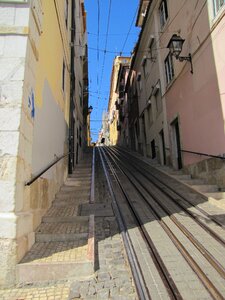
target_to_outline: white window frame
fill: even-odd
[[[68,0],[65,0],[65,9],[64,14],[65,20],[66,28],[68,28],[68,22],[69,8],[69,4]]]
[[[162,29],[165,25],[168,18],[168,9],[167,0],[162,0],[159,7],[159,11],[160,25]]]
[[[166,58],[164,62],[165,68],[166,79],[167,85],[171,82],[174,77],[174,71],[173,58],[171,54],[172,53],[169,53]]]
[[[225,7],[225,0],[213,0],[214,18],[217,14],[218,14],[223,7]]]

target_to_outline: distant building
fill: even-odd
[[[130,58],[126,60],[128,61],[127,62],[123,62],[120,64],[120,68],[118,74],[116,88],[116,92],[118,96],[117,100],[118,118],[119,129],[118,132],[118,140],[117,144],[126,147],[128,147],[129,143],[129,125],[128,114],[129,110],[127,98],[127,94],[125,92],[126,83],[128,78],[129,71],[130,65]]]
[[[104,144],[107,146],[111,145],[110,144],[109,135],[109,116],[107,112],[105,110],[102,115],[102,138],[106,139],[104,140]]]
[[[88,103],[87,86],[88,79],[87,75],[86,18],[83,0],[54,1],[28,0],[6,1],[0,0],[0,7],[0,151],[0,162],[1,166],[0,179],[0,241],[1,255],[0,266],[1,270],[0,281],[1,286],[10,285],[16,283],[16,265],[34,243],[34,232],[69,172],[72,172],[82,155],[82,151],[87,142],[87,124],[86,120]],[[58,158],[68,153],[68,151],[74,152],[70,156],[60,161],[30,186],[24,184]]]
[[[118,89],[117,90],[117,85],[119,73],[121,69],[121,66],[128,66],[130,61],[130,57],[123,57],[117,56],[114,61],[113,66],[111,77],[110,88],[110,93],[108,106],[109,124],[109,139],[110,145],[115,145],[120,141],[118,141],[120,134],[121,128],[121,119],[119,118],[119,114],[120,102],[122,98],[120,98],[121,95]]]

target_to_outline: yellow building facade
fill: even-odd
[[[120,129],[119,117],[118,110],[118,103],[119,95],[116,90],[118,80],[118,76],[120,68],[121,65],[125,63],[126,64],[130,61],[130,57],[124,57],[118,56],[114,59],[113,66],[111,75],[110,88],[110,93],[108,105],[109,125],[109,141],[110,145],[116,145],[118,141],[118,137]]]
[[[84,93],[88,81],[86,70],[87,66],[86,27],[86,17],[83,1],[75,0],[60,0],[4,1],[0,0],[0,65],[5,74],[1,76],[1,96],[0,115],[2,116],[0,126],[0,161],[2,168],[0,175],[0,203],[0,245],[2,250],[0,283],[1,286],[11,285],[16,282],[16,265],[31,247],[34,242],[34,231],[40,223],[42,217],[51,204],[56,194],[67,176],[68,172],[72,172],[82,156],[82,152],[87,140],[86,133],[88,98]],[[31,184],[29,181],[62,156],[66,156]],[[67,157],[68,151],[73,152]]]

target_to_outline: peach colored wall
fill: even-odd
[[[176,19],[172,27],[175,28],[181,27],[181,36],[186,39],[182,55],[187,55],[189,51],[193,54],[193,62],[194,74],[190,74],[190,64],[188,63],[174,61],[176,78],[171,86],[167,88],[166,98],[168,125],[178,116],[179,120],[181,141],[181,148],[187,150],[212,154],[217,155],[225,153],[224,119],[225,111],[225,103],[222,110],[222,101],[225,101],[225,61],[224,57],[225,49],[225,22],[224,17],[220,22],[212,31],[212,25],[206,4],[197,19],[190,15],[191,5],[187,5],[181,12],[176,25]],[[191,164],[207,157],[187,154],[182,154],[184,165]],[[182,19],[187,21],[182,23],[178,22]],[[187,31],[182,31],[186,25]],[[177,9],[174,8],[174,14]]]

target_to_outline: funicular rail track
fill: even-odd
[[[144,163],[130,156],[127,152],[119,150],[115,148],[101,147],[100,151],[110,171],[110,177],[119,188],[123,196],[123,206],[120,202],[119,208],[124,207],[126,201],[126,203],[147,246],[165,289],[163,296],[161,297],[159,292],[158,299],[163,298],[178,299],[225,299],[225,253],[225,229],[207,215],[195,208],[188,206],[183,198],[184,202],[171,190],[159,180],[151,174],[152,170],[144,165]],[[157,239],[151,231],[151,226],[155,221],[160,228],[159,233],[169,240],[170,247],[174,249],[174,257],[177,258],[175,253],[178,249],[180,255],[185,261],[184,266],[180,265],[180,268],[184,268],[184,281],[192,276],[191,282],[197,286],[196,293],[188,297],[188,287],[182,289],[182,285],[173,273],[178,271],[175,266],[171,269],[170,265],[163,253],[163,249],[157,246]],[[143,274],[143,280],[148,290],[149,298],[158,298],[154,294],[153,297]],[[165,239],[165,243],[162,247],[167,247]],[[191,285],[189,284],[190,292],[192,291]],[[126,230],[129,231],[129,225]]]

